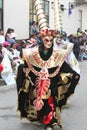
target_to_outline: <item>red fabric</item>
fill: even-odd
[[[36,98],[38,99],[34,100],[33,104],[34,104],[36,110],[41,110],[44,104],[42,99],[40,98]]]
[[[4,71],[3,70],[3,66],[4,65],[0,64],[0,72]]]
[[[54,111],[54,110],[53,97],[51,97],[48,99],[48,103],[51,108],[51,112],[49,112],[49,114],[44,116],[43,119],[43,123],[45,124],[49,124],[52,119],[53,119]]]
[[[45,79],[39,78],[37,78],[36,81],[37,93],[37,97],[40,97],[42,100],[42,95],[43,97],[44,93],[45,95],[49,87],[50,83],[50,79],[48,78],[43,78]]]
[[[4,48],[6,46],[10,46],[10,45],[6,40],[3,44]]]
[[[51,30],[45,29],[47,30],[41,30],[40,32],[41,36],[48,36],[57,37],[55,36],[59,33],[55,30]]]
[[[43,95],[46,94],[47,91],[49,87],[50,83],[50,79],[49,79],[44,76],[46,76],[43,72],[41,76],[45,77],[43,78],[41,77],[36,79],[36,84],[37,90],[36,95],[37,93],[37,99],[35,99],[33,103],[35,107],[37,110],[41,110],[44,104],[42,98]]]

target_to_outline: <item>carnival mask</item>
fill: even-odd
[[[44,36],[46,37],[42,37],[44,38],[42,39],[45,47],[49,49],[50,48],[52,47],[53,41],[53,37],[51,36]]]
[[[60,44],[62,39],[62,36],[60,34],[56,36],[56,42]]]

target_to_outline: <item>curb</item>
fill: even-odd
[[[0,90],[7,90],[12,88],[16,88],[16,84],[12,84],[10,85],[6,85],[0,86]]]

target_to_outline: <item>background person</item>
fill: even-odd
[[[5,37],[2,29],[0,29],[0,44],[4,44],[2,43],[5,42]]]

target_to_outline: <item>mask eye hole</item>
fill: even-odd
[[[52,40],[54,39],[50,40],[50,42],[54,41]]]
[[[48,40],[50,39],[45,39],[46,42],[52,42],[53,40],[54,39]]]
[[[44,40],[47,42],[49,42],[49,40],[47,39]]]

